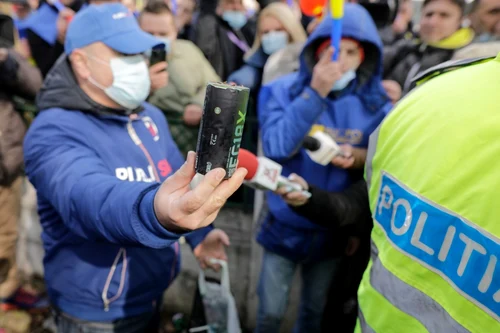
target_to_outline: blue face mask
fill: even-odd
[[[263,35],[261,42],[262,48],[265,54],[270,55],[277,51],[286,47],[288,43],[288,36],[287,32],[283,31],[272,31]]]
[[[354,70],[350,70],[346,72],[345,72],[339,80],[335,82],[334,86],[332,87],[331,91],[340,91],[347,87],[351,81],[355,79],[356,77],[356,73]]]
[[[247,22],[247,18],[243,12],[237,11],[225,11],[222,16],[223,20],[227,22],[234,30],[238,30],[242,28]]]

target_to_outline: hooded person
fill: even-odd
[[[30,48],[33,59],[44,77],[55,63],[57,59],[64,51],[64,36],[60,32],[68,26],[70,14],[76,12],[86,5],[83,0],[65,0],[61,2],[59,0],[53,1],[42,0],[37,10],[33,11],[28,17],[19,23],[18,29],[24,31]],[[62,22],[57,23],[60,17]]]
[[[119,0],[41,0],[38,9],[30,14],[26,19],[19,23],[18,29],[25,31],[26,35],[33,59],[44,77],[55,63],[60,55],[64,53],[64,41],[67,29],[70,22],[75,13],[85,8],[90,4],[99,4],[111,2],[119,2]]]
[[[329,191],[342,190],[353,181],[361,177],[370,133],[377,127],[392,106],[381,85],[382,61],[382,44],[373,20],[364,8],[356,4],[345,4],[345,13],[342,23],[342,38],[339,62],[330,61],[333,51],[329,42],[333,19],[327,18],[320,24],[309,38],[301,54],[299,71],[280,78],[261,89],[258,109],[264,155],[280,163],[283,167],[284,176],[294,172],[304,177],[309,183]],[[296,331],[301,332],[319,332],[328,289],[340,257],[344,253],[347,243],[343,242],[338,230],[330,231],[316,225],[295,213],[277,194],[268,193],[267,201],[269,212],[265,217],[257,239],[265,250],[260,279],[258,320],[256,332],[278,332],[283,317],[294,271],[298,265],[302,265],[302,296]],[[301,147],[303,141],[313,128],[327,132],[339,143],[344,144],[344,157],[337,157],[327,166],[315,164]]]
[[[65,43],[65,56],[61,57],[49,73],[37,98],[37,106],[40,112],[32,124],[24,141],[25,171],[37,191],[39,212],[45,251],[44,270],[47,292],[57,312],[56,320],[59,332],[90,331],[98,327],[100,332],[158,332],[158,317],[163,293],[180,271],[179,238],[184,235],[203,267],[209,257],[225,259],[223,244],[229,245],[227,234],[210,226],[225,201],[242,184],[246,171],[238,169],[229,180],[222,181],[226,173],[221,167],[210,171],[194,189],[189,186],[195,174],[194,163],[196,153],[190,152],[185,163],[171,136],[167,124],[160,110],[145,102],[149,92],[150,80],[144,52],[163,43],[151,35],[141,30],[133,14],[120,4],[89,5],[75,16],[69,27]]]

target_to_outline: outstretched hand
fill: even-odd
[[[190,184],[195,175],[195,162],[196,154],[193,152],[189,152],[185,164],[174,174],[165,180],[155,195],[154,204],[155,213],[160,223],[167,229],[174,232],[181,232],[190,231],[204,227],[212,223],[227,200],[243,183],[247,170],[239,167],[230,179],[224,180],[226,173],[224,169],[220,168],[213,169],[205,175],[199,185],[193,189],[190,188]]]

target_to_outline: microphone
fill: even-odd
[[[302,145],[311,159],[317,163],[325,166],[331,163],[332,159],[336,156],[343,156],[343,152],[336,142],[327,134],[321,131],[317,131],[311,136],[306,136],[304,140]]]
[[[240,148],[238,159],[238,167],[242,167],[248,170],[248,172],[245,178],[245,184],[255,189],[276,191],[280,187],[287,187],[287,192],[300,191],[309,198],[312,194],[303,189],[300,185],[291,181],[287,178],[281,175],[282,169],[281,165],[265,157],[257,157],[246,149]]]

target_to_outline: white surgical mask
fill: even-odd
[[[108,87],[104,87],[92,78],[88,81],[104,91],[106,95],[118,104],[127,109],[135,109],[148,97],[150,90],[150,82],[149,71],[144,58],[142,55],[136,55],[130,56],[119,57],[111,59],[109,64],[101,59],[91,56],[89,58],[107,65],[110,67],[113,75],[113,81],[112,85]]]
[[[340,91],[347,87],[351,81],[355,79],[356,77],[356,73],[354,70],[350,70],[346,72],[345,72],[339,80],[335,82],[335,83],[331,90],[334,91]]]
[[[263,51],[268,55],[270,55],[277,51],[286,47],[288,43],[288,33],[284,31],[270,31],[262,36],[262,40],[261,42]]]

